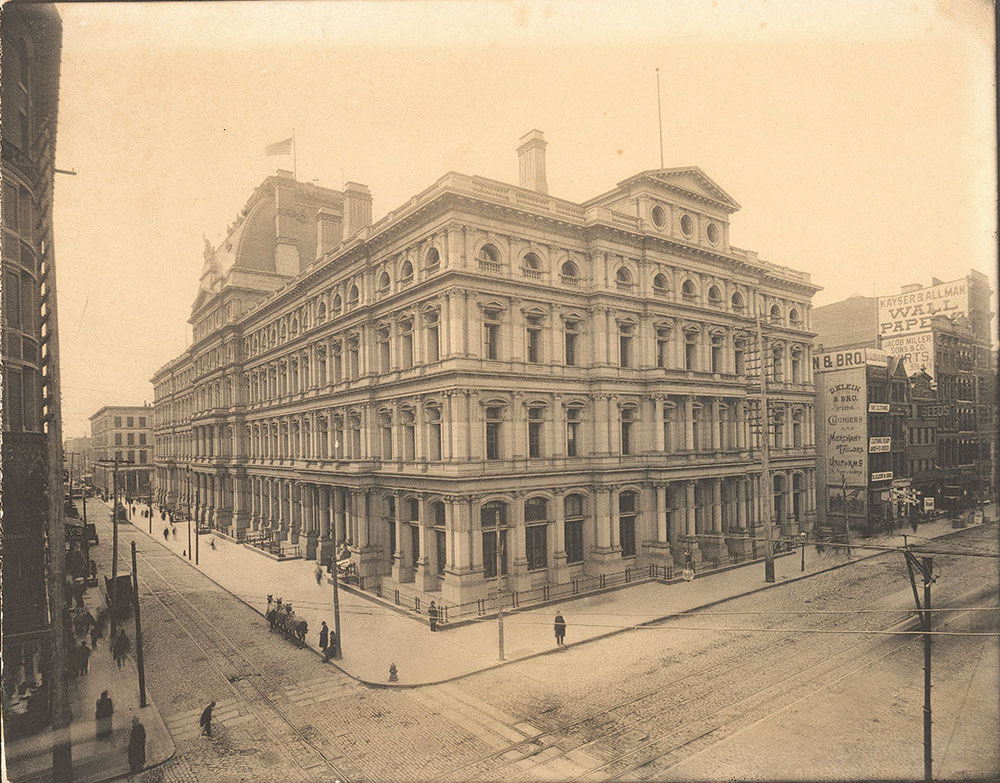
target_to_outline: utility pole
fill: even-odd
[[[772,536],[773,493],[769,464],[770,411],[767,384],[768,372],[764,344],[762,320],[759,315],[756,320],[756,338],[760,377],[758,423],[759,442],[761,455],[760,494],[764,506],[763,513],[765,528],[765,582],[771,583],[775,582],[773,545]]]
[[[924,781],[929,783],[933,780],[932,767],[932,720],[931,697],[931,585],[935,580],[933,573],[933,558],[924,556],[920,562],[908,548],[904,553],[916,607],[921,613],[921,621],[924,644],[924,694],[923,717],[924,755]],[[924,591],[924,599],[922,607],[917,589],[914,568],[918,569],[921,573]]]
[[[195,564],[197,565],[199,561],[198,554],[199,556],[199,523],[196,519],[195,523],[194,538],[194,546],[195,550],[194,559]],[[196,502],[196,509],[200,503]],[[190,540],[189,538],[189,553],[190,551]],[[197,500],[201,500],[199,496]],[[198,491],[196,488],[196,494]]]
[[[333,607],[334,609],[334,630],[336,638],[336,642],[334,652],[334,658],[338,660],[342,658],[342,646],[339,601],[338,572],[336,554],[336,543],[335,541],[334,552],[331,556],[332,560]]]
[[[117,477],[119,460],[116,455],[113,464],[113,508],[112,512],[113,522],[113,551],[111,597],[111,644],[116,639],[118,607],[117,598],[118,548],[118,484]]]
[[[850,538],[849,515],[846,482],[846,474],[842,472],[842,487],[843,507],[845,530],[846,544],[846,554],[849,560],[851,557]]]
[[[141,627],[136,559],[136,544],[134,540],[131,542],[133,595],[136,639],[136,649],[139,684],[140,707],[146,707],[147,703],[144,674],[143,644]]]
[[[500,513],[498,509],[495,513],[495,533],[496,537],[495,550],[497,589],[497,608],[499,660],[505,660],[504,653],[504,644],[503,613],[501,601],[502,596],[501,589],[502,547],[502,543],[500,521]]]

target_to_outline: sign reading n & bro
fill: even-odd
[[[813,372],[823,372],[847,369],[869,365],[887,367],[887,355],[885,351],[871,348],[861,348],[850,350],[845,350],[819,354],[813,357]]]
[[[878,333],[880,337],[910,334],[930,329],[932,318],[937,315],[968,315],[968,292],[967,281],[963,279],[886,297],[878,297]]]

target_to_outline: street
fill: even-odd
[[[143,775],[147,781],[232,780],[602,780],[860,777],[920,778],[922,769],[922,658],[920,636],[870,635],[850,631],[912,628],[912,596],[901,555],[884,555],[718,605],[704,611],[435,686],[398,690],[365,687],[269,631],[261,616],[127,524],[119,526],[123,554],[137,537],[148,688],[178,746],[175,758]],[[944,778],[1000,770],[1000,760],[991,742],[997,727],[997,638],[942,636],[934,643],[935,774]],[[934,607],[998,605],[994,560],[939,555]],[[995,612],[941,613],[934,620],[949,630],[997,630]],[[994,524],[965,530],[938,543],[943,549],[990,548],[997,536]],[[198,717],[210,700],[217,700],[212,738],[199,736]],[[628,625],[628,617],[576,617],[574,622]],[[102,547],[111,540],[110,530],[101,530]],[[809,614],[815,610],[864,614]],[[794,746],[780,739],[795,734]]]

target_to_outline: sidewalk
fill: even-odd
[[[147,696],[147,707],[139,708],[138,672],[131,656],[120,671],[110,653],[109,628],[90,653],[88,674],[68,680],[68,693],[71,715],[70,732],[75,783],[95,783],[129,774],[128,747],[132,716],[138,716],[146,731],[146,769],[163,762],[174,754],[175,746],[157,709]],[[8,779],[17,782],[51,780],[52,734],[50,730],[6,743]],[[91,557],[98,565],[100,588],[89,587],[84,595],[84,606],[96,617],[98,608],[107,606],[103,595],[103,574],[110,573],[112,541],[109,507],[92,497],[88,503],[88,521],[96,522],[101,543],[91,547]],[[114,706],[111,738],[98,740],[96,736],[95,704],[103,690],[107,690]],[[122,624],[134,644],[134,621],[130,617]],[[120,552],[120,568],[124,574],[131,570],[124,552]],[[76,646],[85,641],[90,646],[89,635],[75,637]]]
[[[496,616],[433,633],[390,607],[342,588],[339,594],[343,659],[334,664],[351,676],[370,685],[387,685],[389,664],[397,666],[400,686],[424,685],[449,680],[499,665]],[[504,614],[505,660],[509,662],[559,650],[554,646],[553,619],[558,610],[567,622],[567,646],[623,631],[623,626],[648,624],[678,612],[689,611],[767,587],[762,561],[696,578],[692,583],[647,582],[553,605],[514,611]],[[319,586],[315,581],[315,561],[296,560],[280,562],[213,534],[201,534],[198,570],[261,613],[266,610],[268,592],[292,604],[294,612],[308,621],[307,644],[316,649],[321,620],[333,631],[332,589],[325,576]],[[776,585],[846,564],[845,551],[827,546],[821,556],[811,544],[806,546],[806,571],[801,573],[799,549],[775,559]],[[177,525],[177,537],[164,541],[163,529],[170,526],[154,510],[153,541],[180,556],[187,547],[187,525]],[[916,536],[905,528],[911,545],[954,532],[949,518],[920,525]],[[890,546],[903,545],[903,535],[878,538],[878,543]],[[135,526],[148,535],[148,519],[136,515]],[[853,561],[873,556],[878,552],[854,550]],[[261,616],[260,631],[268,634],[268,625]]]

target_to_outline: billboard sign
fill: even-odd
[[[937,315],[969,315],[968,306],[969,302],[968,285],[965,279],[937,285],[891,296],[878,297],[878,333],[880,337],[895,336],[930,330],[932,318]]]
[[[867,485],[867,424],[865,371],[863,366],[845,373],[825,390],[826,440],[826,472],[828,484],[836,485],[846,479],[847,483],[857,486]]]
[[[934,511],[935,507],[935,497],[923,497],[923,510],[925,513]]]
[[[934,365],[934,337],[932,332],[928,331],[911,334],[886,337],[882,337],[880,341],[883,350],[889,355],[903,358],[908,372],[912,373],[922,369],[933,377]]]
[[[867,365],[887,367],[887,353],[883,350],[871,348],[860,348],[858,349],[837,351],[820,354],[813,357],[813,368],[815,372],[822,372],[847,369],[855,367],[863,367]]]
[[[871,474],[871,481],[874,482],[880,481],[891,480],[894,475],[892,471],[886,471],[884,472],[876,472]]]
[[[868,408],[868,413],[888,413],[890,410],[890,405],[887,403],[869,403]]]
[[[869,453],[888,453],[891,449],[891,437],[869,437]]]

